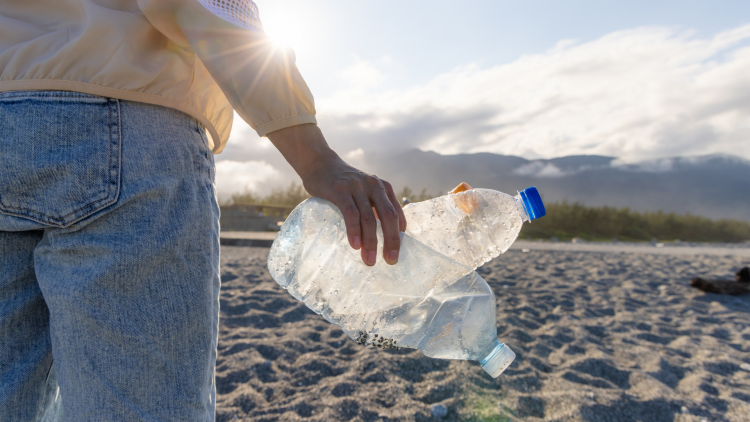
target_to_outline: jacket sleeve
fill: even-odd
[[[143,14],[155,28],[182,48],[192,50],[210,73],[238,114],[263,137],[270,132],[299,124],[316,123],[313,97],[295,64],[295,56],[293,50],[276,47],[264,32],[257,17],[257,9],[254,17],[242,12],[256,6],[249,0],[137,0]]]

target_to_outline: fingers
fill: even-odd
[[[383,232],[384,243],[383,248],[383,258],[389,264],[394,266],[398,261],[400,246],[400,240],[399,225],[400,227],[399,215],[387,195],[384,183],[379,179],[373,177],[374,180],[367,181],[370,185],[370,201],[377,212]]]
[[[356,250],[362,248],[362,238],[360,218],[360,213],[351,193],[349,186],[345,183],[340,183],[334,186],[335,196],[333,202],[341,211],[343,215],[347,233],[347,237],[351,247]]]
[[[376,264],[378,243],[377,232],[377,220],[380,220],[384,239],[383,258],[386,263],[393,265],[398,262],[400,247],[400,231],[405,230],[406,224],[405,217],[393,191],[391,185],[374,176],[358,172],[357,177],[351,178],[342,178],[330,185],[326,197],[341,210],[345,224],[349,243],[353,249],[360,249],[363,262],[371,266]]]
[[[401,206],[394,192],[390,183],[383,181],[383,185],[385,189],[386,194],[390,202],[398,215],[398,227],[401,232],[405,232],[407,223],[406,222],[405,215]]]
[[[354,201],[357,206],[359,214],[359,222],[362,241],[361,256],[364,263],[371,266],[376,264],[377,246],[377,242],[376,230],[377,226],[376,219],[369,201],[368,197],[363,189],[356,189],[352,194]]]

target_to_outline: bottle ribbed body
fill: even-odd
[[[523,222],[529,220],[519,196],[515,197],[496,191],[485,189],[473,189],[455,194],[447,195],[405,206],[404,211],[407,221],[407,234],[434,250],[473,269],[475,269],[506,251],[516,239],[521,229]]]

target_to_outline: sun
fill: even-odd
[[[290,48],[296,51],[310,48],[310,34],[307,30],[308,22],[301,20],[300,16],[293,14],[280,15],[275,13],[270,13],[261,17],[265,32],[274,44],[278,47]]]
[[[295,39],[295,35],[285,31],[274,31],[274,33],[269,33],[267,29],[267,33],[273,44],[278,48],[289,48],[293,49],[298,48],[299,41]]]

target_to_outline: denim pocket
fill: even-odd
[[[119,116],[119,104],[117,100],[73,92],[43,91],[19,91],[0,94],[0,212],[57,227],[66,227],[117,202],[120,188],[120,152],[121,146]]]

